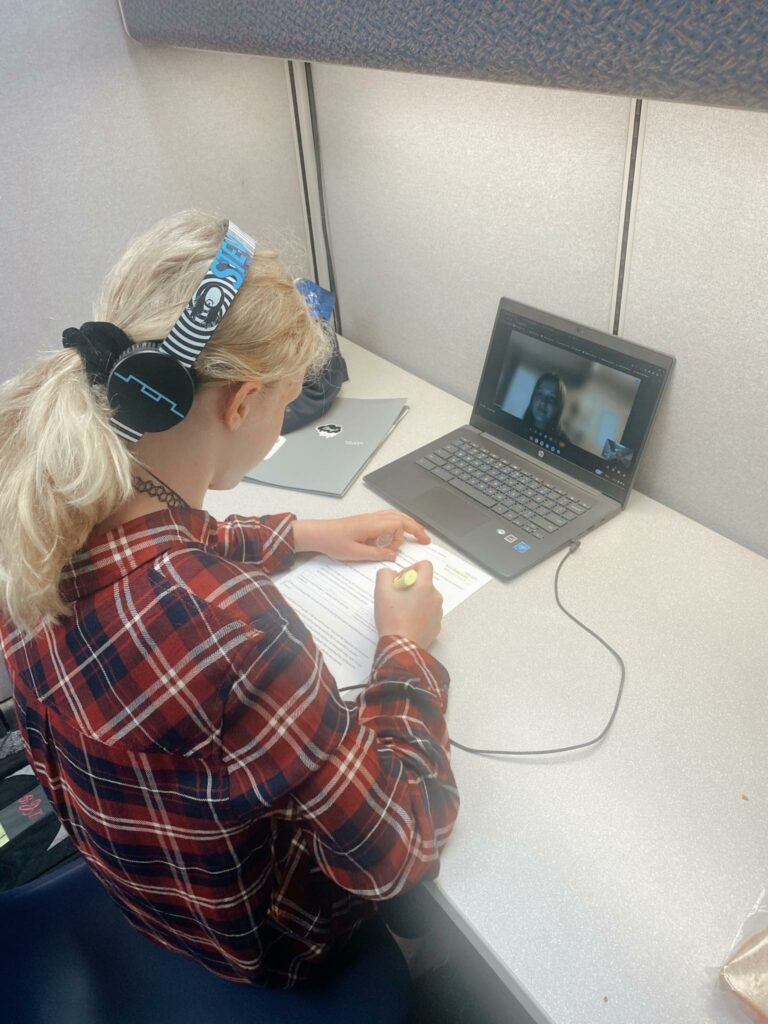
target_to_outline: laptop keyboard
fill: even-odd
[[[567,491],[547,483],[512,459],[496,455],[472,441],[461,438],[419,458],[417,463],[442,480],[531,535],[540,538],[555,532],[586,512],[591,506]]]

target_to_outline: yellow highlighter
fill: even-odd
[[[418,576],[416,569],[408,569],[396,576],[393,580],[393,585],[394,589],[401,590],[408,589],[416,583]]]

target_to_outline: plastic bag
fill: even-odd
[[[755,1024],[768,1024],[768,895],[764,889],[752,911],[745,920],[720,971],[720,987],[728,994],[729,1003],[734,1006],[738,1005],[743,1012],[742,1019],[751,1021]]]

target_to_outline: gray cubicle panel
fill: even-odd
[[[189,207],[206,209],[259,231],[261,244],[296,250],[292,237],[301,239],[300,258],[307,245],[284,62],[258,57],[136,45],[126,35],[117,4],[75,0],[22,5],[0,0],[0,10],[5,14],[0,49],[0,109],[4,143],[0,151],[0,233],[13,255],[4,260],[4,303],[0,357],[0,380],[26,366],[34,352],[59,346],[62,328],[88,320],[102,279],[131,236],[164,215]],[[295,273],[310,269],[299,262]]]
[[[623,330],[629,337],[674,352],[677,358],[669,401],[662,406],[654,440],[638,479],[639,490],[764,555],[768,555],[765,506],[768,499],[768,258],[764,244],[768,225],[768,115],[675,104],[649,103],[637,194],[635,229],[629,256]]]
[[[382,68],[721,105],[768,109],[765,6],[762,0],[731,0],[727,3],[671,3],[667,0],[546,0],[504,3],[497,0],[435,0],[427,5],[403,0],[321,0],[287,3],[276,0],[249,0],[234,5],[224,0],[176,0],[172,5],[149,0],[120,0],[128,33],[137,40]]]
[[[627,138],[632,116],[631,102],[624,98],[322,65],[313,67],[329,226],[345,335],[468,402],[473,401],[500,295],[505,295],[605,330],[610,327]]]

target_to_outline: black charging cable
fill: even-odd
[[[554,586],[555,599],[560,610],[581,628],[594,638],[613,655],[620,667],[620,679],[613,709],[605,726],[597,736],[587,741],[560,747],[528,750],[516,750],[469,747],[451,737],[451,745],[468,753],[483,756],[500,756],[521,757],[560,754],[588,748],[599,744],[609,732],[615,720],[623,694],[626,671],[625,663],[621,657],[607,642],[564,607],[559,597],[559,577],[564,564],[568,559],[580,546],[580,541],[572,541],[567,552],[560,562],[555,575]],[[359,690],[361,685],[343,687],[339,692],[350,690]]]
[[[620,679],[614,705],[608,721],[600,733],[594,738],[584,742],[561,747],[527,750],[486,749],[467,746],[451,738],[451,746],[475,755],[520,757],[559,754],[583,749],[597,745],[605,738],[612,726],[617,714],[623,693],[626,671],[625,663],[621,657],[607,642],[564,607],[559,597],[559,576],[565,562],[580,547],[580,542],[572,541],[567,552],[560,562],[555,575],[554,586],[555,599],[560,610],[580,627],[593,637],[614,656],[620,667]]]

